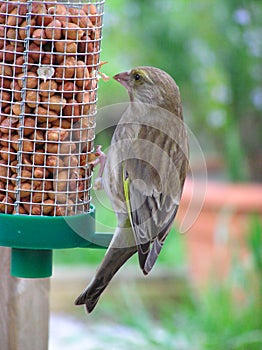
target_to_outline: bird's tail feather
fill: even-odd
[[[143,269],[143,273],[146,275],[151,271],[158,257],[163,246],[163,242],[160,241],[156,238],[146,259],[144,265]]]
[[[122,248],[110,248],[106,254],[94,278],[80,296],[75,300],[75,305],[81,305],[85,304],[88,313],[92,312],[98,301],[100,296],[107,286],[115,274],[119,269],[137,250],[137,248],[133,246],[134,247]]]
[[[93,279],[90,284],[75,301],[75,305],[86,305],[86,309],[88,313],[92,312],[96,305],[98,301],[100,296],[104,290],[107,286],[109,282],[107,283],[102,284],[100,280],[96,279]]]

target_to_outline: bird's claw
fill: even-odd
[[[94,154],[96,158],[92,161],[89,163],[92,167],[93,168],[100,164],[100,166],[97,177],[94,182],[94,188],[95,190],[99,190],[102,189],[102,177],[106,159],[106,155],[105,154],[102,150],[102,146],[100,145],[98,145]]]
[[[102,177],[98,177],[94,180],[94,184],[93,186],[94,190],[101,190],[103,188],[102,183]]]

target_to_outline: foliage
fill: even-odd
[[[229,177],[233,180],[261,180],[262,175],[260,142],[262,129],[261,113],[262,109],[262,47],[260,38],[262,34],[262,2],[255,0],[223,0],[219,1],[201,0],[190,2],[186,0],[169,0],[162,2],[158,0],[110,0],[106,8],[103,53],[104,59],[109,61],[108,73],[115,73],[136,65],[154,65],[164,69],[176,78],[181,90],[185,108],[186,121],[199,139],[205,152],[211,149],[225,157]],[[107,86],[101,86],[101,100],[103,104],[110,104],[126,97],[123,90],[111,81]]]
[[[261,221],[257,218],[251,221],[249,240],[252,248],[252,258],[249,266],[242,265],[240,260],[236,260],[230,276],[225,282],[209,285],[201,294],[191,289],[191,301],[188,297],[188,291],[183,291],[182,298],[174,299],[157,298],[157,302],[149,302],[147,297],[141,298],[135,286],[123,286],[124,301],[118,297],[116,303],[109,303],[108,300],[103,300],[103,307],[98,307],[97,322],[102,318],[112,324],[123,324],[132,328],[137,334],[137,339],[143,338],[145,342],[143,349],[154,349],[169,350],[173,349],[182,350],[194,349],[199,350],[260,350],[262,345],[262,335],[261,310],[262,304],[260,284],[261,280],[261,245],[256,245],[261,242]],[[125,349],[134,349],[132,340],[126,343]],[[116,335],[112,332],[112,338]]]
[[[261,294],[262,296],[262,222],[259,218],[258,216],[253,216],[250,225],[250,235],[248,240],[248,244],[252,253],[253,261],[255,272],[258,277],[259,286]]]
[[[75,337],[71,344],[71,349],[79,349],[81,344],[83,349],[120,349],[124,348],[128,350],[138,349],[183,350],[248,350],[260,350],[262,346],[262,332],[261,313],[262,303],[260,286],[261,282],[261,220],[254,218],[251,222],[249,240],[252,250],[252,254],[249,266],[242,265],[240,260],[236,260],[231,274],[225,282],[210,285],[200,293],[193,289],[184,287],[178,294],[179,282],[177,277],[173,285],[169,284],[170,289],[167,293],[168,284],[155,286],[154,299],[148,290],[143,294],[138,282],[133,282],[128,279],[115,284],[113,289],[104,295],[102,303],[98,306],[95,313],[88,317],[79,308],[75,314],[78,319],[73,323],[84,322]],[[72,332],[66,332],[63,336],[68,338]],[[96,345],[92,347],[95,339]]]

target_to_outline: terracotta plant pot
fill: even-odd
[[[219,281],[227,278],[229,272],[233,262],[237,258],[238,263],[243,264],[247,262],[249,254],[247,242],[247,237],[250,230],[250,222],[252,214],[257,214],[262,217],[262,184],[234,183],[208,182],[205,194],[205,185],[199,181],[188,179],[186,182],[178,214],[178,222],[188,229],[185,235],[190,272],[193,283],[201,287],[206,285],[212,278]],[[198,191],[202,187],[203,191]],[[192,192],[197,192],[193,196]]]

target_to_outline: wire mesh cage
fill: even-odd
[[[41,1],[22,0],[18,1],[0,1],[0,209],[0,213],[9,214],[22,214],[46,216],[69,216],[88,212],[90,207],[90,193],[92,172],[89,163],[94,146],[98,72],[100,65],[100,56],[104,7],[104,1]]]

